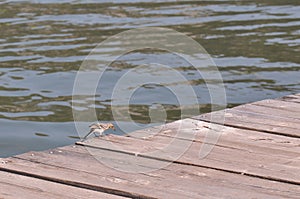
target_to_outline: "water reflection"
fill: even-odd
[[[300,47],[300,3],[294,0],[280,1],[228,1],[159,1],[137,0],[115,1],[84,1],[70,0],[58,1],[0,1],[0,141],[1,157],[32,150],[38,150],[72,143],[78,138],[72,122],[72,90],[76,72],[87,55],[97,44],[106,38],[127,29],[148,26],[159,26],[168,27],[188,35],[200,43],[212,56],[221,73],[225,83],[229,107],[248,102],[300,92]],[[175,57],[172,53],[161,51],[140,51],[132,52],[112,63],[104,79],[98,89],[100,95],[83,97],[79,103],[88,104],[95,96],[95,106],[99,119],[106,121],[113,120],[110,106],[111,98],[109,90],[102,88],[111,88],[116,80],[130,69],[140,65],[158,60],[162,63],[174,67],[187,77],[187,82],[181,82],[182,85],[191,84],[198,96],[199,106],[204,113],[210,111],[210,99],[204,81],[189,64]],[[149,124],[149,111],[155,102],[162,104],[167,113],[167,121],[177,120],[180,115],[180,110],[175,98],[167,93],[162,87],[144,85],[132,98],[130,108],[131,117],[140,124]],[[99,53],[108,55],[119,50],[119,43],[112,43]],[[146,94],[151,90],[151,95]]]

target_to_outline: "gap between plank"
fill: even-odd
[[[295,103],[299,104],[300,103],[300,98],[298,99],[298,98],[286,96],[287,97],[281,97],[283,98],[274,99],[277,100],[287,102]],[[293,100],[299,100],[299,101],[291,101]]]
[[[229,127],[238,128],[236,129],[250,130],[259,132],[269,134],[279,135],[281,136],[293,138],[300,138],[300,136],[298,135],[289,135],[284,133],[276,132],[271,131],[267,130],[256,129],[251,127],[240,126],[232,124],[227,124],[225,123],[223,124],[219,122],[215,122],[207,120],[208,119],[198,118],[188,118],[190,119],[206,122],[207,122],[211,123],[225,126]]]
[[[113,149],[104,148],[93,146],[87,145],[83,145],[85,144],[81,142],[77,142],[76,144],[81,146],[98,149],[127,154],[130,155],[137,156],[145,158],[157,160],[166,162],[170,162],[182,165],[192,166],[215,170],[234,174],[238,174],[256,178],[258,178],[273,181],[290,184],[296,185],[300,185],[300,182],[289,180],[279,179],[281,178],[270,177],[254,174],[243,172],[226,169],[219,168],[215,167],[207,166],[196,164],[184,162],[176,161],[177,160],[173,161],[170,160],[157,157],[149,156],[148,155],[136,154],[132,152]]]

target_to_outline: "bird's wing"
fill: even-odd
[[[92,129],[103,128],[100,123],[94,123],[90,125],[89,124],[90,129]]]
[[[99,127],[102,129],[106,129],[106,124],[99,124]]]
[[[96,123],[92,123],[88,126],[91,127],[93,127],[91,126],[98,124]]]

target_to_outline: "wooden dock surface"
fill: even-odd
[[[181,198],[296,198],[300,198],[300,93],[271,100],[265,100],[235,107],[230,109],[226,109],[224,124],[215,122],[221,134],[218,141],[209,154],[204,158],[199,158],[199,152],[203,144],[213,145],[205,139],[208,133],[212,133],[210,126],[210,118],[212,113],[205,114],[191,118],[173,122],[160,127],[149,128],[126,136],[108,135],[104,137],[90,139],[72,146],[63,147],[41,152],[31,152],[8,158],[0,158],[0,198]],[[182,146],[186,147],[182,154],[175,159],[177,153],[169,153],[175,151],[180,151]],[[183,125],[184,129],[178,134],[177,130],[179,125]]]

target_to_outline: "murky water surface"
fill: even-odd
[[[300,92],[300,2],[296,0],[275,0],[231,1],[227,0],[213,1],[137,1],[133,0],[121,1],[87,1],[69,0],[19,1],[0,1],[0,156],[4,157],[32,150],[40,150],[74,143],[78,135],[74,126],[72,111],[72,91],[76,73],[84,59],[97,44],[110,36],[132,28],[155,26],[171,28],[189,36],[201,44],[211,56],[221,72],[226,90],[228,106],[230,107],[244,103],[296,93]],[[195,69],[175,57],[170,52],[153,51],[135,51],[123,56],[113,64],[107,74],[108,80],[102,82],[98,89],[95,106],[100,121],[113,121],[110,104],[111,96],[105,88],[113,88],[112,82],[132,68],[151,62],[156,62],[179,68],[186,74],[192,84],[182,84],[183,88],[191,85],[195,88],[202,113],[210,111],[210,100],[204,81],[199,77],[194,77]],[[167,89],[158,85],[145,85],[135,92],[130,102],[130,112],[133,119],[140,125],[150,123],[149,110],[156,104],[162,104],[168,113],[167,121],[180,120],[180,112],[176,96]],[[118,44],[111,44],[105,53],[109,54],[118,49]]]

